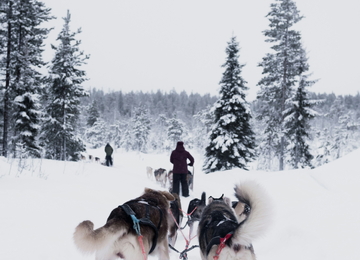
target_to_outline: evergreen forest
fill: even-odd
[[[246,93],[251,88],[242,74],[243,64],[238,39],[233,35],[225,46],[223,74],[219,84],[219,95],[178,92],[174,90],[167,92],[160,90],[151,93],[114,91],[105,93],[100,86],[87,90],[82,85],[89,80],[82,66],[91,60],[89,54],[82,50],[80,29],[73,31],[71,27],[71,12],[64,14],[62,27],[56,40],[52,45],[53,57],[50,62],[43,61],[44,42],[51,28],[44,27],[44,23],[55,18],[42,2],[34,0],[2,0],[0,6],[0,155],[9,158],[40,158],[78,161],[87,150],[103,147],[108,142],[116,149],[148,153],[169,152],[174,149],[177,141],[184,141],[187,149],[196,150],[206,156],[203,170],[207,173],[235,168],[267,170],[267,171],[316,167],[336,159],[360,147],[360,94],[343,96],[330,93],[313,93],[310,88],[318,81],[311,79],[311,68],[300,32],[294,29],[294,25],[304,19],[293,0],[274,0],[268,14],[269,28],[262,31],[271,48],[257,65],[264,71],[257,84],[260,88],[255,101],[247,101]]]

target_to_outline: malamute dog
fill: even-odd
[[[74,241],[79,250],[85,253],[92,253],[96,252],[96,260],[113,260],[117,259],[136,260],[144,259],[148,254],[157,255],[162,260],[169,260],[169,256],[167,232],[168,232],[168,218],[169,202],[175,199],[168,191],[158,191],[146,188],[143,195],[116,208],[111,212],[104,226],[94,230],[94,224],[88,220],[84,221],[77,226],[74,235]],[[143,246],[140,245],[141,240],[139,235],[135,228],[137,220],[139,225],[142,238]]]
[[[253,182],[245,182],[235,186],[235,195],[238,200],[238,203],[232,203],[229,198],[223,196],[219,199],[209,198],[208,204],[203,211],[200,221],[198,231],[198,237],[202,260],[212,260],[216,256],[220,260],[255,260],[255,254],[252,244],[253,240],[262,235],[269,224],[271,207],[267,196],[263,189],[257,184]]]
[[[171,216],[169,218],[169,234],[168,236],[169,244],[174,247],[177,239],[177,233],[178,229],[181,224],[183,218],[183,214],[181,206],[181,201],[179,195],[176,193],[172,193],[173,197],[174,195],[175,200],[170,202],[170,212]]]

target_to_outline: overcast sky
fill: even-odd
[[[42,0],[57,19],[45,25],[54,27],[46,43],[45,61],[50,61],[54,54],[50,47],[50,43],[58,45],[55,40],[63,25],[63,18],[69,8],[72,18],[70,27],[73,32],[81,27],[83,32],[77,36],[82,42],[81,49],[87,54],[91,55],[87,65],[83,67],[89,80],[83,85],[87,88],[93,87],[104,90],[141,91],[146,92],[160,90],[167,92],[172,90],[214,95],[218,94],[220,81],[224,70],[221,66],[225,61],[227,43],[234,34],[241,48],[239,63],[245,64],[242,75],[248,85],[247,100],[252,101],[260,88],[256,85],[261,78],[262,68],[256,66],[270,49],[271,44],[265,42],[263,31],[269,28],[269,22],[266,17],[274,0],[183,0],[179,1],[159,0],[104,0],[100,1],[78,0]],[[301,32],[303,44],[307,51],[312,79],[320,79],[309,91],[320,93],[350,94],[354,95],[360,91],[359,75],[360,65],[360,2],[355,0],[296,0],[296,4],[304,19],[298,23],[296,29]]]

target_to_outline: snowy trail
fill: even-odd
[[[170,169],[168,154],[146,154],[126,153],[119,151],[115,154],[115,165],[111,168],[89,162],[61,162],[45,160],[33,166],[38,170],[28,171],[24,170],[19,176],[16,162],[9,162],[0,156],[0,248],[0,259],[11,260],[26,259],[30,260],[87,259],[94,259],[94,256],[83,256],[75,247],[72,240],[74,229],[79,222],[89,219],[98,227],[104,225],[110,211],[119,205],[142,194],[144,187],[162,189],[159,185],[146,177],[146,166]],[[201,172],[201,155],[195,154],[195,187],[189,198],[180,198],[185,211],[191,198],[199,197],[204,190],[210,196],[219,197],[222,193],[233,198],[233,188],[236,183],[247,180],[255,180],[267,190],[274,204],[274,220],[267,234],[261,239],[253,242],[257,259],[278,260],[290,258],[294,260],[313,259],[319,260],[356,259],[360,258],[360,250],[358,246],[360,230],[360,211],[358,207],[360,203],[360,176],[357,163],[360,154],[358,150],[341,159],[313,170],[296,170],[280,172],[262,172],[235,170],[205,174]],[[176,248],[181,252],[185,247],[185,240],[179,232]],[[188,252],[189,260],[200,260],[199,248]],[[171,259],[180,259],[176,252],[171,251]],[[191,241],[191,245],[198,244],[196,238]],[[188,235],[187,227],[183,234]]]

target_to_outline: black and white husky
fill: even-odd
[[[211,260],[215,257],[221,260],[255,260],[255,254],[252,244],[253,240],[262,235],[269,224],[271,212],[271,206],[268,198],[264,190],[256,182],[245,182],[235,186],[235,195],[238,201],[233,204],[229,198],[221,196],[219,199],[209,198],[208,204],[203,211],[200,221],[198,231],[199,244],[201,253],[202,260]]]

